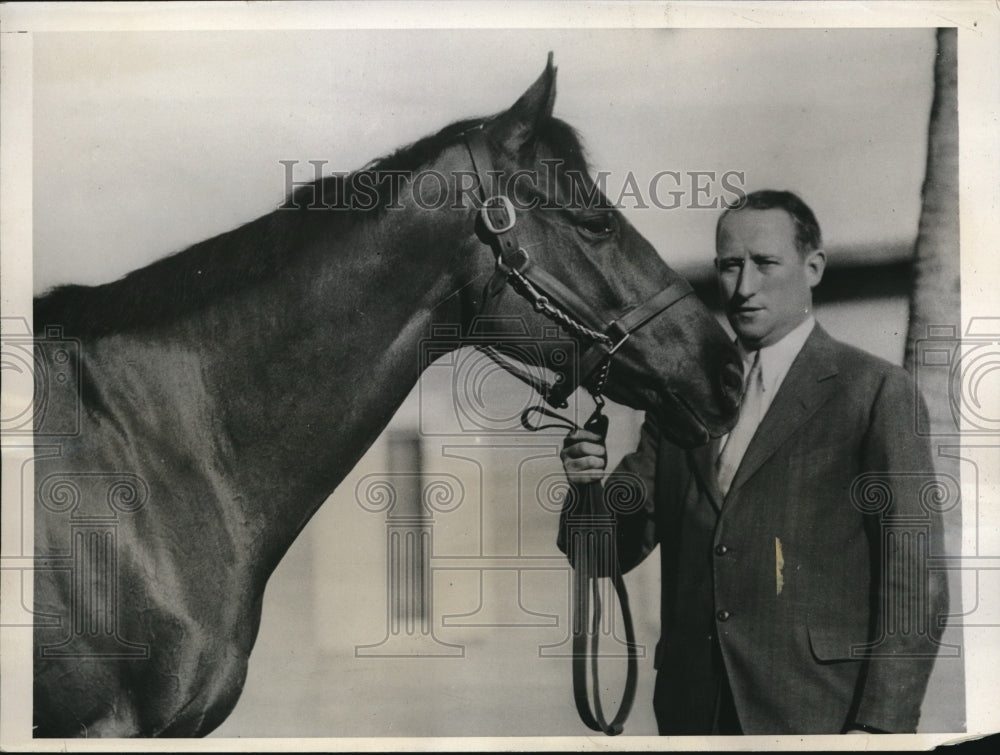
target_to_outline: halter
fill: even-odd
[[[646,301],[632,308],[615,320],[602,324],[602,319],[589,304],[555,277],[533,262],[525,249],[518,244],[516,233],[516,212],[510,199],[504,195],[490,192],[489,174],[495,175],[481,124],[463,134],[478,180],[481,201],[480,216],[496,259],[496,268],[484,288],[480,314],[487,314],[496,308],[507,284],[532,305],[535,310],[561,327],[564,331],[588,344],[581,357],[575,379],[568,377],[550,383],[503,358],[493,346],[479,347],[506,370],[531,386],[554,408],[566,408],[568,397],[595,373],[597,377],[589,389],[600,406],[612,356],[635,331],[693,292],[690,285],[681,277]]]
[[[592,395],[597,407],[583,427],[603,437],[607,430],[607,417],[602,414],[604,390],[613,355],[636,330],[694,291],[682,277],[645,302],[630,309],[620,317],[605,324],[592,308],[559,280],[534,263],[515,237],[516,213],[509,197],[490,191],[487,176],[494,173],[481,124],[463,134],[479,183],[481,205],[480,216],[496,259],[496,267],[484,289],[480,315],[494,310],[507,284],[530,303],[536,311],[560,326],[565,332],[587,343],[574,379],[566,377],[551,384],[504,358],[494,346],[479,347],[503,368],[535,389],[551,407],[566,408],[568,397],[583,383]],[[570,539],[566,549],[573,568],[573,690],[578,713],[585,726],[612,736],[621,733],[634,699],[637,681],[637,653],[628,597],[616,554],[615,518],[605,505],[602,486],[597,482],[573,486],[577,506],[568,516]],[[606,721],[600,701],[598,675],[598,639],[602,615],[598,577],[610,576],[620,605],[625,630],[628,661],[625,687],[619,709],[611,721]],[[550,426],[577,430],[576,424],[541,405],[526,408],[521,417],[522,426],[533,432]],[[557,420],[557,424],[533,425],[528,418],[536,412]],[[586,661],[589,656],[593,706],[588,691]],[[590,386],[586,382],[596,374]],[[588,629],[587,618],[593,616]]]

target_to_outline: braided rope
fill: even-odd
[[[536,310],[563,326],[574,334],[611,346],[613,341],[606,334],[592,329],[584,325],[554,304],[543,294],[521,273],[515,269],[510,269],[510,276],[525,289],[526,297]]]
[[[570,334],[586,338],[609,347],[613,345],[612,339],[604,333],[591,329],[554,304],[531,283],[518,269],[511,268],[508,273],[513,285],[522,287],[522,294],[537,311],[564,328]],[[602,394],[607,381],[611,361],[609,353],[607,358],[602,360],[594,387],[590,390],[595,401],[603,405]]]

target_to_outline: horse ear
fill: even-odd
[[[530,157],[536,148],[539,127],[552,116],[555,97],[556,69],[553,64],[553,54],[550,50],[545,69],[541,75],[517,101],[512,107],[498,117],[493,130],[494,139],[510,154],[517,157]]]

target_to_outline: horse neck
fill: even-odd
[[[303,221],[317,226],[276,281],[216,307],[186,326],[199,330],[186,338],[208,344],[200,360],[218,463],[225,469],[225,492],[239,505],[238,517],[255,531],[253,541],[265,551],[262,561],[266,570],[272,568],[317,508],[328,497],[384,429],[420,376],[420,347],[434,320],[460,321],[459,297],[449,297],[471,273],[457,264],[461,228],[439,219],[434,226],[417,227],[387,211],[382,220],[356,222],[335,240],[314,218]],[[220,507],[232,511],[232,501],[220,501]]]

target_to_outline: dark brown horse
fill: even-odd
[[[37,426],[36,451],[34,722],[36,736],[203,736],[226,718],[240,695],[259,624],[265,582],[299,532],[382,431],[419,377],[421,343],[446,324],[467,337],[496,261],[483,241],[477,193],[469,190],[470,152],[463,135],[478,124],[493,165],[506,176],[523,169],[543,178],[517,184],[520,205],[537,205],[516,215],[519,243],[548,273],[589,304],[601,326],[679,280],[647,242],[597,193],[597,202],[566,202],[580,188],[592,192],[580,146],[571,128],[551,115],[556,77],[552,63],[511,109],[491,118],[455,124],[352,175],[322,180],[295,193],[284,208],[102,286],[61,286],[34,303],[38,359],[63,377]],[[731,423],[739,389],[733,349],[720,327],[693,296],[686,296],[636,332],[617,351],[606,394],[619,402],[653,412],[676,441],[689,446],[723,433]],[[509,290],[492,314],[517,319],[539,338],[549,321]],[[413,171],[433,172],[444,180],[415,180]],[[553,174],[542,161],[559,161],[560,171]]]

